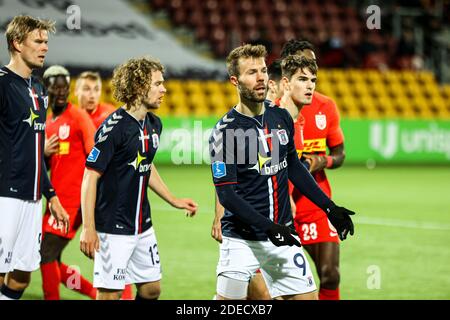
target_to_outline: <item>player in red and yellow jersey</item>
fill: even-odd
[[[310,172],[324,192],[331,197],[331,188],[324,169],[331,169],[340,167],[343,163],[345,157],[344,148],[344,137],[340,125],[339,113],[336,105],[332,99],[315,91],[311,104],[302,108],[299,118],[304,118],[302,156],[310,165]],[[323,300],[327,299],[336,300],[340,299],[339,286],[340,279],[339,266],[339,239],[335,229],[329,222],[326,215],[316,206],[294,189],[293,196],[296,205],[295,226],[303,245],[314,261],[320,281],[319,299]],[[290,40],[283,46],[282,57],[295,54],[316,60],[313,45],[306,41]],[[327,147],[330,152],[327,156]]]
[[[81,223],[80,202],[81,183],[83,177],[85,160],[94,144],[94,138],[95,128],[88,116],[85,112],[71,105],[68,101],[70,77],[69,72],[62,66],[52,66],[44,72],[44,83],[48,90],[49,96],[49,105],[53,113],[47,116],[46,125],[46,139],[45,154],[51,169],[50,179],[55,189],[58,193],[62,204],[70,216],[70,224],[68,233],[61,229],[47,208],[43,222],[43,233],[41,251],[41,270],[43,281],[44,299],[49,300],[60,300],[59,287],[60,281],[69,288],[74,289],[95,299],[95,290],[89,282],[80,275],[78,270],[72,269],[61,262],[61,254],[63,250],[76,233]]]
[[[77,97],[80,108],[86,110],[93,122],[95,127],[98,128],[101,124],[116,108],[112,105],[104,103],[100,103],[100,99],[102,87],[102,83],[100,75],[96,72],[87,71],[82,73],[81,73],[77,80],[75,88],[75,93]]]

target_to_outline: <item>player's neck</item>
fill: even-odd
[[[53,119],[57,118],[59,116],[67,109],[68,105],[68,103],[67,103],[63,106],[58,106],[54,105],[51,107],[52,111],[52,115]]]
[[[125,108],[126,106],[125,110],[133,117],[137,120],[139,121],[144,120],[147,113],[148,112],[146,108],[143,104],[142,104],[138,106],[130,105],[126,105]]]
[[[289,113],[294,121],[296,120],[300,111],[303,106],[297,106],[292,99],[289,94],[284,94],[280,101],[280,106],[286,109]]]
[[[13,56],[10,61],[8,65],[6,65],[7,68],[20,76],[25,79],[26,79],[30,78],[32,73],[32,69],[21,59],[17,57]]]
[[[236,107],[236,110],[244,115],[252,117],[263,114],[265,110],[264,103],[260,102],[246,101],[242,99],[240,99],[240,100]]]

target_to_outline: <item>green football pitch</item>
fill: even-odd
[[[450,167],[378,167],[370,170],[365,167],[345,166],[339,170],[328,171],[333,188],[335,201],[357,212],[354,217],[355,235],[341,243],[341,299],[450,299]],[[199,214],[193,218],[186,218],[183,212],[172,208],[151,193],[152,215],[157,237],[163,275],[161,299],[211,299],[215,292],[215,269],[218,257],[218,245],[210,236],[211,224],[213,217],[214,199],[209,166],[159,166],[159,172],[174,194],[180,197],[191,197],[199,203]],[[86,278],[92,279],[93,263],[79,251],[79,239],[77,236],[63,252],[63,261],[70,265],[77,266]],[[42,299],[41,279],[40,270],[33,273],[31,284],[24,295],[24,299]],[[82,299],[86,298],[61,286],[61,299]]]

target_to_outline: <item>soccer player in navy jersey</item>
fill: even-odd
[[[66,231],[68,226],[68,216],[61,204],[48,178],[44,160],[45,125],[47,106],[47,96],[43,87],[32,75],[33,69],[42,67],[48,50],[48,33],[55,31],[54,22],[38,19],[28,16],[17,16],[7,25],[6,36],[10,58],[10,63],[0,69],[0,220],[0,300],[19,300],[31,280],[31,272],[38,269],[41,258],[39,254],[42,228],[42,193],[48,199],[50,212]]]
[[[265,47],[260,45],[244,45],[231,51],[227,58],[227,67],[231,83],[236,86],[239,96],[239,103],[226,114],[217,124],[211,134],[210,145],[212,175],[218,197],[225,210],[221,223],[222,227],[222,242],[220,246],[220,256],[217,268],[217,299],[246,299],[249,280],[260,267],[272,298],[281,299],[317,299],[316,288],[312,274],[295,232],[290,205],[288,187],[288,179],[307,197],[319,206],[326,213],[338,232],[341,239],[345,239],[348,233],[353,234],[354,228],[350,216],[353,212],[334,204],[319,188],[307,170],[299,161],[294,143],[294,127],[292,118],[285,109],[275,107],[266,100],[268,75],[264,59],[267,53]]]
[[[161,271],[157,244],[150,213],[150,206],[147,196],[147,186],[173,207],[186,210],[189,216],[195,215],[198,205],[190,199],[180,199],[173,196],[161,178],[152,162],[158,148],[163,124],[151,111],[158,108],[166,91],[163,76],[164,68],[159,62],[151,58],[130,59],[115,70],[112,80],[115,98],[125,104],[106,119],[96,133],[96,143],[87,159],[81,197],[82,205],[83,227],[80,242],[80,248],[85,255],[94,259],[94,287],[98,288],[97,299],[118,299],[127,282],[136,284],[138,292],[136,299],[157,299],[160,294]]]

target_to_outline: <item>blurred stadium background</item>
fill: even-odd
[[[208,165],[173,165],[179,163],[206,164],[208,130],[237,101],[235,90],[227,80],[224,58],[231,49],[243,43],[262,43],[269,49],[268,64],[278,57],[283,43],[292,38],[307,39],[315,45],[319,68],[317,90],[333,98],[340,109],[342,126],[346,137],[346,162],[340,170],[328,171],[337,201],[356,211],[356,235],[341,245],[342,299],[450,299],[450,196],[450,0],[377,1],[335,0],[314,1],[310,0],[95,0],[50,1],[30,0],[0,0],[0,29],[3,33],[9,20],[19,13],[57,20],[58,33],[50,37],[46,66],[62,64],[72,72],[72,86],[77,75],[84,70],[99,71],[104,78],[103,101],[119,106],[120,102],[114,101],[109,82],[114,67],[131,57],[149,54],[160,59],[167,68],[166,79],[167,94],[158,114],[163,118],[164,128],[161,146],[155,161],[170,188],[178,195],[194,197],[200,204],[199,216],[190,221],[151,195],[155,225],[158,236],[163,272],[163,299],[211,299],[215,289],[215,267],[218,255],[217,245],[209,236],[213,215],[213,192]],[[92,263],[79,252],[77,238],[65,251],[63,260],[80,268],[85,277],[92,278]],[[25,298],[42,299],[40,273],[36,272]],[[0,64],[6,64],[9,60],[4,37],[0,40]],[[380,13],[380,29],[369,29],[370,21],[378,8]],[[80,295],[64,289],[61,296],[66,299],[83,299]]]

